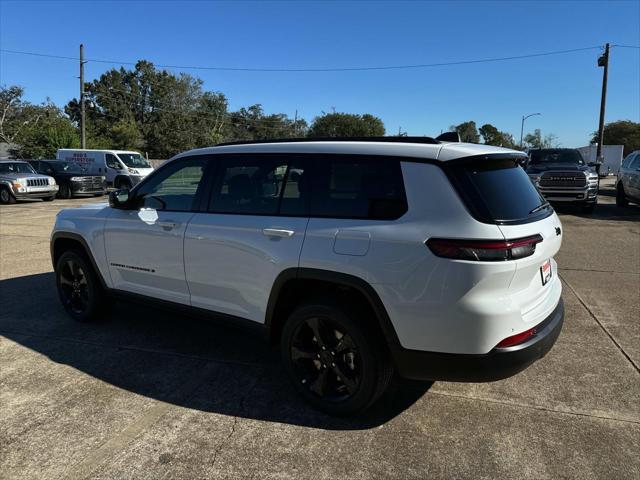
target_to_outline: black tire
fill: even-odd
[[[616,206],[621,207],[627,207],[629,203],[629,202],[624,191],[624,188],[622,184],[617,185],[616,198]]]
[[[386,391],[393,374],[393,369],[376,323],[365,324],[363,315],[326,302],[319,301],[302,305],[291,314],[283,329],[280,346],[283,363],[288,374],[298,392],[316,409],[334,415],[350,415],[364,412]]]
[[[58,194],[57,193],[58,198],[63,199],[68,199],[72,198],[72,194],[69,185],[65,184],[60,184]]]
[[[68,250],[61,255],[56,264],[56,281],[59,297],[67,313],[75,320],[81,322],[91,322],[100,319],[105,307],[105,295],[96,273],[83,251],[76,250]]]
[[[55,196],[51,196],[49,197],[45,197],[44,196],[43,201],[47,202],[50,202],[54,200],[55,198]]]
[[[593,213],[596,207],[597,203],[595,202],[591,203],[587,203],[582,206],[582,211],[585,213],[589,214]]]
[[[0,204],[12,204],[16,203],[16,199],[10,191],[8,187],[0,187]]]
[[[132,187],[132,182],[127,178],[119,178],[117,177],[114,182],[114,188],[117,189],[129,189],[129,191]]]

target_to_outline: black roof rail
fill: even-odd
[[[260,140],[235,141],[216,144],[216,146],[244,145],[249,144],[281,143],[316,142],[347,142],[351,141],[358,142],[377,142],[400,143],[411,143],[434,144],[439,144],[439,141],[430,137],[408,136],[373,136],[369,137],[327,137],[283,138]]]

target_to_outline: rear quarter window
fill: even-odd
[[[526,223],[546,217],[553,211],[550,207],[535,211],[541,204],[546,203],[523,169],[519,166],[516,158],[485,158],[458,161],[451,165],[446,167],[448,176],[469,210],[476,219],[486,223]]]

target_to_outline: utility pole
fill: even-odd
[[[606,98],[608,74],[610,44],[606,42],[604,54],[598,58],[598,67],[604,67],[603,75],[602,88],[600,112],[598,138],[596,160],[599,163],[602,161],[602,149],[604,138],[604,130],[605,112]],[[599,171],[599,166],[597,168]]]
[[[80,43],[80,77],[79,75],[80,83],[80,96],[81,118],[80,124],[81,130],[81,148],[84,149],[86,148],[86,135],[85,131],[86,127],[85,104],[84,91],[84,64],[86,63],[84,60],[84,45]]]
[[[298,112],[296,108],[294,118],[294,134],[297,138],[298,134],[298,126],[297,122]]]

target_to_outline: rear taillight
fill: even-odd
[[[477,261],[504,261],[518,259],[528,257],[534,253],[537,244],[544,240],[539,234],[533,236],[509,240],[471,240],[449,239],[431,238],[425,243],[436,256],[453,259]]]
[[[537,327],[532,328],[527,330],[523,332],[506,338],[499,343],[495,348],[505,348],[520,344],[526,341],[535,335]]]

